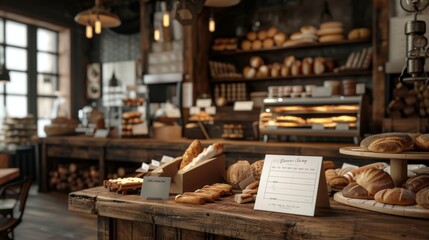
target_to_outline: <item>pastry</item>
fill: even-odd
[[[253,175],[256,180],[260,180],[260,178],[261,176],[264,163],[264,160],[259,160],[251,164],[251,168]]]
[[[250,163],[247,161],[243,160],[235,163],[230,166],[227,170],[226,175],[226,179],[228,183],[232,185],[234,189],[240,189],[239,183],[241,182],[253,174],[252,171]]]
[[[379,191],[385,189],[392,188],[396,187],[395,186],[391,177],[389,174],[380,169],[372,169],[372,168],[364,171],[358,175],[356,177],[356,183],[365,188],[370,194],[374,195]]]
[[[234,197],[234,201],[241,204],[249,202],[252,202],[253,200],[253,195],[251,194],[236,194]]]
[[[344,197],[360,199],[374,199],[374,196],[369,193],[368,192],[366,189],[359,185],[355,182],[352,182],[346,186],[341,192]]]
[[[224,190],[225,190],[225,194],[227,194],[227,195],[232,193],[233,189],[232,185],[224,183],[214,183],[216,184],[212,184],[211,186],[216,188],[220,188]]]
[[[375,201],[382,203],[388,204],[399,205],[412,205],[416,204],[416,194],[413,192],[409,190],[402,188],[394,188],[390,189],[384,189],[377,192],[374,196]]]
[[[184,168],[187,165],[192,162],[192,160],[200,154],[203,150],[202,146],[199,140],[194,140],[186,150],[183,156],[182,161],[180,165],[180,169]]]
[[[208,189],[198,189],[194,191],[197,193],[205,193],[210,194],[213,198],[213,199],[217,200],[221,197],[221,193],[219,191]]]
[[[405,188],[412,191],[416,193],[422,189],[428,187],[429,187],[429,174],[419,174],[408,179],[404,185],[404,189]]]
[[[247,186],[246,187],[245,189],[257,189],[259,185],[259,181],[257,181],[259,180],[255,181]]]
[[[200,196],[182,195],[181,196],[180,194],[175,197],[175,202],[184,203],[194,204],[199,205],[206,203],[205,202],[204,198]]]
[[[418,192],[417,191],[416,197],[416,201],[418,205],[429,209],[429,187],[423,189]]]
[[[415,139],[415,145],[418,150],[425,151],[429,151],[429,134],[423,134],[419,136]]]
[[[185,192],[181,195],[190,196],[196,196],[201,197],[203,198],[205,202],[210,202],[210,203],[215,201],[215,200],[211,194],[210,193],[198,192],[200,193],[192,192]]]

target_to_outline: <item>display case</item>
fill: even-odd
[[[356,143],[360,140],[366,126],[367,112],[366,106],[368,106],[367,98],[364,96],[351,96],[347,97],[341,96],[336,97],[320,98],[313,97],[303,98],[268,98],[264,99],[264,104],[261,110],[259,121],[259,126],[260,134],[264,137],[264,141],[268,141],[268,136],[273,135],[298,136],[352,138]]]

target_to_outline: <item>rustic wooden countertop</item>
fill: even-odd
[[[110,192],[102,187],[98,187],[75,192],[69,194],[69,210],[84,213],[96,214],[99,216],[141,222],[226,236],[235,238],[252,239],[429,239],[429,231],[427,231],[428,221],[426,220],[388,215],[355,208],[339,204],[331,200],[331,209],[321,209],[315,217],[310,217],[253,210],[254,203],[244,204],[233,203],[232,197],[228,197],[214,203],[202,205],[191,205],[175,203],[172,196],[169,201],[146,201],[137,195],[122,195]]]

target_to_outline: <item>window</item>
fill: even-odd
[[[59,33],[56,31],[4,18],[0,18],[0,52],[1,56],[0,63],[5,63],[7,68],[10,72],[11,81],[2,87],[1,86],[0,92],[2,96],[0,101],[1,117],[5,116],[4,105],[8,115],[12,117],[23,117],[32,114],[37,119],[38,133],[39,136],[44,136],[44,126],[50,123],[51,113],[59,86],[59,56],[58,52],[59,38]]]

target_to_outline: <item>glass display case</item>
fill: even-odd
[[[339,97],[319,98],[268,98],[264,99],[264,104],[261,110],[259,121],[259,126],[260,134],[264,137],[264,141],[268,141],[268,136],[273,135],[300,136],[333,137],[349,137],[353,138],[355,142],[359,141],[365,128],[366,116],[367,109],[364,109],[368,104],[366,96],[352,96],[348,97],[338,96]]]

